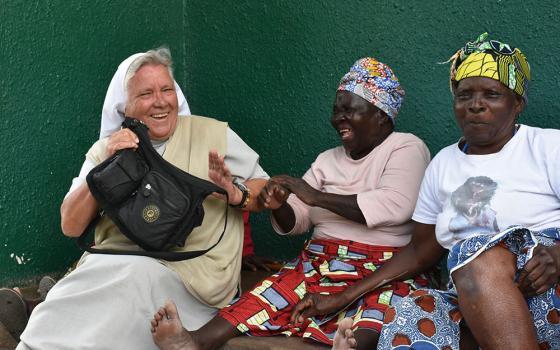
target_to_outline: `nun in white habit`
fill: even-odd
[[[134,60],[142,56],[144,53],[136,53],[127,58],[120,64],[109,85],[103,106],[100,133],[100,139],[110,136],[111,134],[120,129],[124,118],[124,113],[126,105],[127,96],[124,87],[124,79],[129,67]],[[191,115],[189,106],[183,93],[176,81],[174,84],[177,95],[179,109],[178,114],[184,116]]]
[[[198,329],[213,317],[221,307],[228,303],[223,301],[213,304],[199,295],[194,296],[186,286],[183,278],[167,264],[152,258],[142,256],[91,254],[86,253],[82,257],[76,269],[57,283],[50,291],[45,301],[33,311],[26,329],[21,336],[17,350],[31,349],[52,350],[75,349],[115,349],[154,350],[158,349],[151,339],[150,322],[156,310],[170,298],[176,302],[185,327],[190,330]],[[127,101],[124,83],[126,73],[131,63],[144,54],[140,53],[131,56],[121,63],[109,86],[103,108],[100,137],[105,138],[120,129]],[[258,163],[259,156],[234,132],[227,127],[227,148],[224,161],[236,180],[243,181],[250,179],[268,179],[267,175]],[[86,157],[78,176],[72,180],[72,184],[65,198],[76,189],[86,183],[85,177],[96,164]],[[180,116],[191,114],[185,97],[175,81]],[[165,152],[167,141],[153,144],[161,155]],[[237,275],[223,277],[238,280],[240,261],[234,269]],[[242,243],[242,219],[231,223],[240,225],[240,247]],[[200,284],[206,283],[201,279]]]

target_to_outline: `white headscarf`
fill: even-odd
[[[133,61],[145,53],[137,53],[127,58],[120,64],[109,85],[103,106],[101,122],[100,138],[108,137],[114,132],[120,130],[122,122],[124,119],[124,111],[126,106],[127,98],[124,88],[124,80],[126,72]],[[175,80],[175,85],[178,101],[178,115],[192,115],[185,97]]]

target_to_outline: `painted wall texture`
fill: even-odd
[[[8,283],[36,276],[44,272],[63,271],[74,262],[80,253],[74,242],[61,234],[59,208],[73,177],[78,173],[86,151],[98,136],[101,108],[107,87],[118,64],[130,54],[166,43],[177,55],[177,70],[179,79],[184,68],[184,13],[183,2],[179,0],[166,1],[153,7],[144,1],[109,1],[101,0],[79,1],[54,0],[42,1],[1,0],[0,5],[0,106],[2,118],[0,122],[2,167],[0,173],[0,282]]]
[[[174,55],[176,79],[183,89],[194,114],[211,116],[227,121],[261,156],[263,166],[271,175],[285,173],[300,177],[319,153],[340,143],[329,122],[335,90],[340,78],[357,58],[371,55],[390,65],[399,77],[408,94],[397,122],[399,131],[413,132],[427,142],[433,154],[459,137],[451,109],[451,96],[448,89],[448,65],[437,64],[447,60],[456,49],[486,30],[494,37],[522,48],[532,65],[533,75],[528,106],[520,122],[538,126],[558,128],[560,51],[556,44],[560,38],[559,10],[555,1],[491,1],[463,2],[433,1],[334,1],[257,0],[217,1],[174,0],[162,2],[90,0],[86,2],[57,0],[30,2],[4,0],[0,7],[0,104],[2,118],[0,122],[2,166],[0,172],[0,283],[9,284],[35,277],[43,272],[63,272],[80,254],[73,241],[64,237],[60,230],[59,206],[89,147],[97,139],[101,108],[107,86],[118,64],[132,53],[167,43]],[[257,253],[287,259],[297,254],[305,237],[280,237],[273,233],[266,213],[252,216],[254,237]]]

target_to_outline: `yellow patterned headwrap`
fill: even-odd
[[[462,48],[457,51],[450,59],[452,62],[450,79],[457,82],[468,77],[486,77],[499,81],[507,87],[522,97],[527,103],[527,96],[528,86],[530,79],[530,67],[524,55],[519,49],[495,40],[488,40],[488,33],[483,33],[473,42],[469,42]]]

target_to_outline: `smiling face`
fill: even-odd
[[[173,133],[176,126],[178,110],[178,102],[173,79],[170,75],[166,66],[159,64],[144,64],[129,81],[128,90],[128,100],[126,110],[126,115],[142,121],[149,127],[149,135],[152,140],[167,140]]]
[[[454,110],[457,122],[469,147],[468,152],[472,154],[489,154],[499,152],[504,145],[510,140],[514,133],[517,116],[521,113],[524,107],[523,99],[497,80],[481,77],[471,77],[459,81],[454,90]]]
[[[388,117],[379,109],[361,97],[348,91],[337,91],[332,115],[331,122],[341,138],[344,147],[347,153],[354,159],[359,159],[367,155],[391,133],[392,129],[392,124]]]

